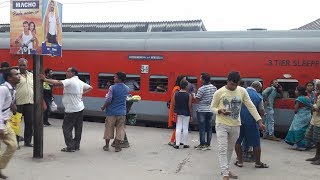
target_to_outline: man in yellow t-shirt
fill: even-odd
[[[242,87],[238,86],[240,82],[240,73],[233,71],[229,73],[227,81],[227,85],[221,88],[215,92],[211,105],[211,109],[216,115],[216,130],[218,146],[218,155],[221,171],[223,176],[223,180],[229,180],[229,178],[238,178],[229,170],[231,158],[236,141],[239,136],[240,127],[241,123],[240,118],[240,112],[242,103],[246,106],[250,113],[258,123],[260,128],[263,130],[265,129],[260,116],[250,98],[246,90]]]

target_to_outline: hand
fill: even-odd
[[[190,120],[189,121],[190,123],[194,121],[193,120],[192,116],[190,116]]]
[[[43,81],[45,80],[45,75],[41,74],[39,74],[39,78]]]
[[[226,110],[227,109],[219,109],[218,112],[219,114],[223,114],[223,115],[227,116],[231,114],[231,112]]]
[[[259,127],[262,131],[265,131],[266,127],[265,126],[262,122],[262,120],[260,120],[258,121]]]
[[[4,137],[4,130],[2,128],[0,131],[0,139],[2,140]]]
[[[105,105],[104,105],[100,107],[101,111],[104,111],[106,107]]]

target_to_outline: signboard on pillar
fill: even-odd
[[[54,0],[10,0],[10,53],[15,54],[32,54],[41,55],[62,56],[62,4],[57,2]]]

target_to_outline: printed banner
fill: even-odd
[[[62,56],[62,4],[57,2],[53,0],[42,0],[43,4],[42,9],[42,24],[44,33],[44,41],[42,41],[42,54],[46,55],[57,56]]]
[[[54,0],[11,0],[10,3],[10,53],[15,54],[36,54],[41,55],[62,56],[62,5]]]

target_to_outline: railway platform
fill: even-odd
[[[189,135],[190,149],[175,149],[166,145],[173,130],[156,128],[131,126],[127,126],[126,130],[131,147],[124,149],[117,154],[112,147],[109,152],[103,151],[104,139],[103,141],[104,123],[85,122],[84,125],[81,145],[80,150],[72,153],[61,152],[60,149],[65,147],[61,126],[62,126],[62,119],[50,119],[52,125],[48,127],[44,127],[44,159],[36,159],[32,158],[33,151],[32,148],[21,146],[21,149],[17,151],[8,166],[3,172],[8,175],[10,180],[104,180],[108,179],[125,180],[133,179],[172,180],[217,180],[221,179],[217,155],[216,137],[213,133],[212,146],[212,150],[206,151],[195,150],[193,146],[198,145],[198,132],[193,131]],[[231,164],[231,170],[239,175],[239,179],[248,180],[254,180],[258,179],[262,180],[279,179],[301,180],[302,179],[315,180],[320,178],[319,172],[320,166],[315,166],[305,161],[306,158],[313,157],[315,153],[314,150],[304,152],[291,150],[283,141],[277,142],[262,140],[262,160],[271,167],[267,169],[255,169],[253,163],[245,163],[243,168],[239,168]],[[233,163],[235,160],[235,153],[232,158]]]

